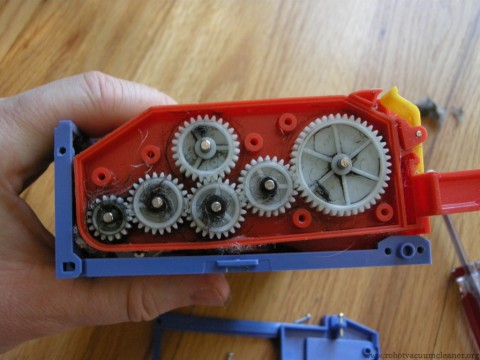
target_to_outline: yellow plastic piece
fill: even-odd
[[[381,97],[380,102],[383,106],[392,112],[396,113],[402,118],[406,120],[411,126],[421,126],[421,119],[420,112],[417,106],[399,95],[397,87],[394,87]],[[415,146],[413,150],[419,159],[419,163],[416,167],[416,173],[424,173],[424,168],[423,149],[422,144],[418,144],[420,145]]]

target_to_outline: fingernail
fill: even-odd
[[[224,299],[219,291],[215,288],[203,288],[195,292],[191,297],[192,301],[197,305],[212,306],[224,306],[229,299]]]

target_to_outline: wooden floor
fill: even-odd
[[[360,1],[253,1],[53,1],[0,1],[0,97],[9,96],[58,78],[94,69],[158,87],[182,103],[339,94],[372,87],[388,89],[396,84],[404,96],[415,101],[428,95],[446,108],[461,107],[465,113],[462,125],[449,116],[442,127],[430,129],[425,154],[427,168],[443,171],[479,168],[480,143],[480,1]],[[292,321],[310,312],[315,323],[322,315],[343,312],[349,317],[379,331],[383,353],[471,353],[476,351],[465,324],[455,285],[449,281],[449,271],[458,263],[443,224],[437,217],[432,226],[433,265],[427,266],[228,275],[234,297],[227,308],[194,308],[185,310],[197,314],[266,321]],[[0,359],[148,359],[151,355],[152,323],[138,323],[85,329],[29,342],[3,355]],[[275,359],[274,347],[267,341],[241,338],[173,333],[167,336],[163,359],[226,359],[227,352],[235,352],[235,359]],[[51,169],[24,195],[46,226],[53,231],[53,178]],[[477,213],[454,216],[470,258],[480,260],[480,219]]]

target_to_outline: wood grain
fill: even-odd
[[[73,74],[95,69],[162,89],[180,102],[187,103],[350,93],[354,90],[373,87],[387,89],[396,84],[405,97],[414,100],[429,96],[445,107],[462,107],[466,118],[460,126],[449,116],[443,126],[431,130],[425,153],[427,168],[445,171],[480,167],[480,120],[480,86],[480,3],[476,1],[384,1],[380,0],[358,1],[186,1],[26,1],[0,1],[0,97],[10,96],[46,82]],[[226,309],[194,308],[184,310],[198,314],[267,321],[291,321],[311,312],[316,323],[323,314],[342,313],[380,332],[383,352],[388,353],[471,353],[476,351],[464,321],[455,286],[449,280],[449,271],[458,263],[441,219],[432,222],[433,265],[427,266],[228,275],[233,291],[233,302]],[[4,354],[0,359],[146,359],[150,357],[152,323],[139,323],[82,329],[69,333],[32,341]],[[272,344],[260,340],[172,333],[166,339],[163,359],[225,359],[228,352],[233,351],[236,359],[274,359],[275,353]],[[23,194],[48,229],[53,230],[53,178],[51,169]],[[480,220],[477,214],[454,216],[471,259],[480,259],[478,240]]]

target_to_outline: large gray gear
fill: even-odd
[[[172,150],[175,163],[182,173],[194,180],[198,178],[200,181],[221,178],[230,173],[238,158],[240,143],[237,141],[238,137],[230,126],[220,118],[199,115],[196,119],[192,118],[179,127],[174,137]]]
[[[187,191],[183,190],[183,184],[179,184],[178,180],[169,175],[161,174],[154,172],[151,176],[147,174],[145,178],[141,178],[135,183],[130,191],[129,203],[134,216],[133,223],[138,223],[138,228],[153,234],[160,233],[162,236],[165,232],[170,233],[174,229],[178,229],[178,224],[184,223],[182,217],[186,216],[186,199]]]
[[[380,199],[388,184],[391,164],[387,146],[383,139],[373,127],[361,119],[346,115],[336,114],[323,117],[312,122],[304,129],[295,142],[291,156],[291,162],[297,186],[302,195],[312,206],[326,214],[337,216],[346,216],[355,215],[368,209]]]
[[[201,233],[204,237],[208,236],[211,240],[215,237],[219,240],[222,236],[226,237],[235,233],[236,229],[241,227],[240,223],[245,220],[243,216],[246,212],[244,208],[245,204],[240,192],[236,187],[234,183],[229,184],[229,180],[222,181],[219,180],[215,181],[208,181],[202,184],[197,184],[197,188],[192,188],[192,193],[189,197],[189,207],[190,211],[188,219],[191,221],[191,227],[195,228],[197,233]]]
[[[96,198],[89,206],[87,213],[87,225],[90,232],[93,233],[93,236],[103,241],[112,242],[116,240],[120,240],[123,236],[127,235],[128,231],[131,227],[132,216],[128,205],[123,198],[112,195],[104,195],[100,198]]]
[[[294,183],[291,175],[289,171],[289,165],[284,165],[284,160],[277,161],[277,157],[270,158],[270,156],[266,156],[265,158],[261,157],[253,160],[241,171],[241,175],[239,179],[240,187],[247,201],[247,209],[252,209],[252,213],[267,217],[277,216],[286,212],[286,209],[290,208],[295,199],[297,192],[294,188]]]

